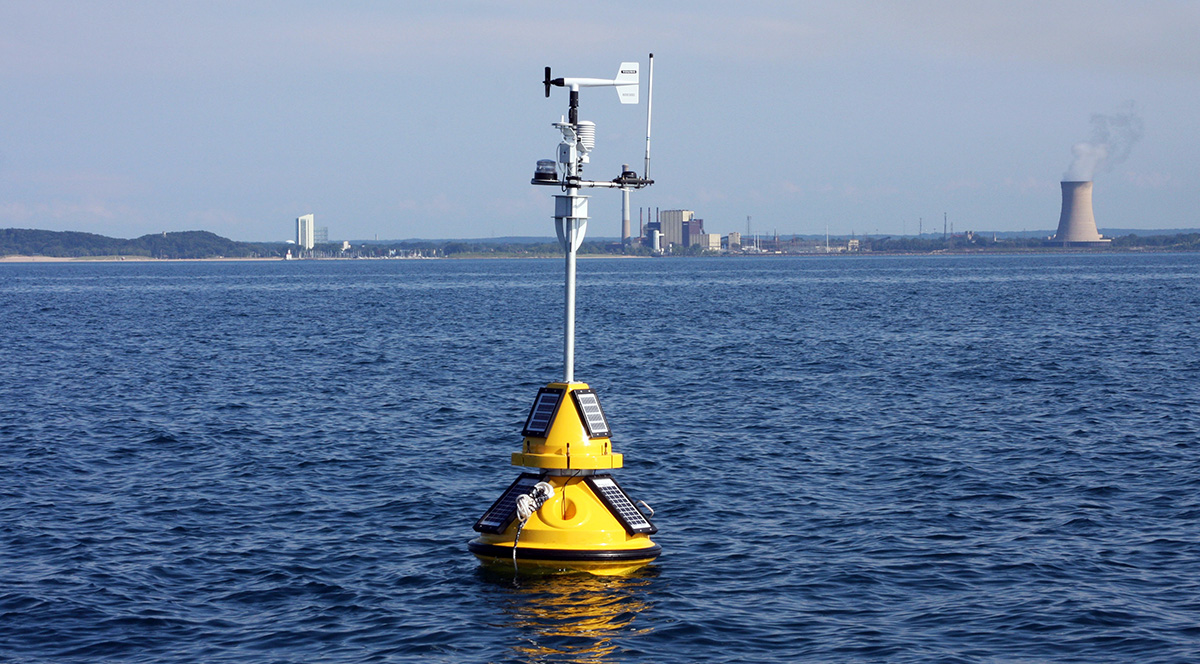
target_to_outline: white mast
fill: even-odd
[[[551,69],[546,66],[544,82],[545,94],[549,98],[551,86],[569,88],[569,115],[567,121],[553,124],[562,134],[556,160],[540,160],[532,184],[560,186],[564,194],[554,196],[556,233],[565,252],[564,327],[564,383],[573,383],[576,285],[576,256],[586,233],[588,196],[579,194],[580,187],[620,188],[624,190],[624,221],[628,223],[628,189],[648,186],[652,181],[625,170],[613,181],[590,181],[582,179],[582,166],[589,162],[588,155],[595,143],[595,124],[578,119],[579,91],[581,87],[614,86],[621,104],[637,104],[639,88],[639,65],[635,62],[624,62],[614,79],[570,78],[551,79]]]
[[[650,178],[650,157],[652,100],[653,80],[653,54],[650,52],[648,60],[648,84],[647,119],[645,159],[643,178],[647,180]]]

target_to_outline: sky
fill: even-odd
[[[295,239],[295,217],[312,212],[331,240],[553,236],[553,188],[529,185],[537,159],[553,158],[560,135],[551,125],[568,112],[563,89],[543,97],[543,67],[551,66],[555,76],[613,78],[621,61],[654,62],[651,187],[631,194],[635,232],[640,210],[692,209],[710,232],[895,235],[942,231],[944,220],[957,231],[1055,230],[1061,205],[1060,183],[1082,153],[1094,163],[1094,212],[1100,229],[1200,228],[1200,130],[1200,2],[1089,0],[755,2],[684,1],[583,3],[505,1],[411,2],[1,0],[0,5],[0,227],[82,231],[126,238],[165,231],[206,230],[241,242]],[[597,141],[585,175],[602,181],[618,176],[622,162],[643,171],[647,86],[643,72],[641,105],[621,105],[610,88],[583,89],[580,118],[597,122]],[[620,235],[620,194],[611,190],[592,190],[589,237]]]

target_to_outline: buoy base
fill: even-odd
[[[530,548],[521,546],[517,547],[515,571],[530,574],[552,574],[564,572],[584,572],[599,576],[616,576],[629,574],[654,561],[661,552],[661,545],[654,545],[639,549],[607,550],[563,550]],[[513,547],[489,544],[477,540],[468,541],[468,548],[485,566],[499,570],[514,570]]]
[[[543,474],[522,473],[482,516],[474,527],[480,535],[469,542],[468,549],[486,565],[512,570],[515,546],[517,572],[546,573],[565,570],[607,575],[626,574],[654,561],[661,553],[661,546],[649,539],[656,529],[609,474],[554,475],[543,470]],[[529,495],[539,482],[550,485],[550,496],[523,522],[518,518],[516,505],[520,496]]]

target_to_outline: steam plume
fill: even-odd
[[[1133,147],[1143,134],[1143,122],[1136,112],[1133,101],[1127,103],[1116,113],[1111,115],[1093,114],[1091,118],[1092,134],[1090,141],[1077,143],[1072,148],[1074,159],[1062,178],[1065,181],[1092,181],[1096,174],[1110,171],[1114,166],[1127,158]]]

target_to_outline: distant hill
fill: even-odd
[[[285,250],[282,244],[237,242],[206,231],[169,232],[147,235],[133,239],[110,238],[92,233],[0,228],[0,256],[15,255],[67,257],[130,256],[173,259],[268,257],[282,256]]]

